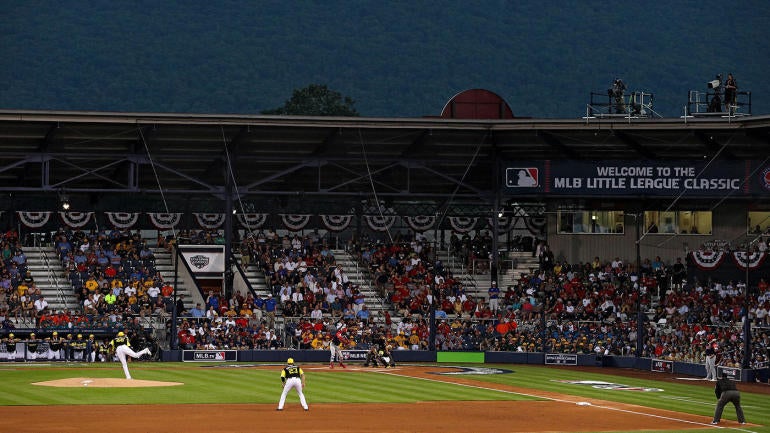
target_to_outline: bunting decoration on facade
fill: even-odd
[[[70,212],[60,211],[59,214],[64,224],[71,228],[80,228],[85,226],[91,219],[93,212]]]
[[[31,211],[17,211],[20,221],[26,226],[32,228],[38,228],[42,227],[47,224],[49,220],[52,213],[51,211],[43,211],[39,212]]]
[[[523,218],[526,226],[530,233],[531,234],[536,236],[540,235],[544,235],[546,232],[547,219],[546,216],[527,216]]]
[[[767,252],[751,252],[749,255],[747,261],[747,255],[745,251],[735,251],[731,253],[735,263],[738,268],[745,271],[748,263],[748,270],[755,270],[759,268],[765,260],[767,256]]]
[[[240,213],[236,215],[240,225],[248,229],[256,229],[260,228],[264,225],[267,220],[268,214],[266,213]]]
[[[352,221],[352,215],[320,215],[322,222],[327,230],[338,232],[345,230],[349,226]]]
[[[135,225],[138,221],[140,213],[138,212],[105,212],[105,216],[106,215],[110,224],[116,228],[121,229],[129,229]]]
[[[193,213],[198,223],[202,228],[209,229],[216,229],[220,227],[224,224],[225,220],[225,213]]]
[[[453,230],[459,233],[466,233],[472,231],[478,221],[478,217],[471,217],[449,216],[448,219]]]
[[[436,221],[436,217],[433,215],[421,215],[413,217],[407,216],[402,217],[410,228],[416,232],[424,232],[432,228]]]
[[[693,262],[697,267],[703,270],[713,270],[720,266],[724,260],[726,253],[722,251],[698,250],[690,252]]]
[[[182,213],[147,213],[150,219],[152,224],[158,229],[163,230],[171,229],[177,226],[181,220]]]
[[[309,223],[311,215],[307,214],[280,214],[284,225],[291,231],[300,231]]]
[[[494,226],[494,219],[497,218],[498,222],[498,228],[499,232],[503,233],[508,231],[512,229],[515,224],[516,218],[514,217],[503,216],[503,217],[487,217],[487,223],[491,230]]]
[[[386,215],[382,216],[376,215],[365,215],[364,218],[369,228],[375,231],[383,232],[389,230],[391,226],[395,223],[396,217],[395,215]]]

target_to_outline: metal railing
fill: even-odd
[[[56,295],[61,304],[67,309],[70,307],[63,289],[60,284],[60,281],[55,270],[52,267],[47,254],[48,253],[44,248],[43,250],[42,244],[36,244],[37,250],[44,263],[44,264],[49,285],[56,289]]]

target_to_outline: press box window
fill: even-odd
[[[566,234],[620,234],[624,233],[624,220],[622,211],[588,211],[570,212],[560,211],[558,215],[558,232]]]
[[[756,234],[770,234],[770,211],[750,211],[748,214],[748,223],[749,233]]]
[[[712,232],[712,212],[708,211],[645,211],[645,221],[646,233],[653,234],[687,234],[710,235]]]

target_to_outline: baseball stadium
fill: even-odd
[[[649,95],[635,92],[629,102],[597,99],[573,119],[518,118],[503,99],[489,90],[473,89],[454,96],[435,117],[383,118],[0,110],[0,195],[3,261],[0,277],[0,417],[7,432],[241,432],[245,431],[378,432],[770,432],[770,314],[768,247],[770,230],[770,116],[751,114],[750,92],[741,92],[727,111],[700,110],[698,99],[682,117],[664,119],[655,113]],[[721,385],[741,398],[715,415]]]

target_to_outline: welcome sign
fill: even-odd
[[[505,172],[504,186],[507,193],[519,195],[525,194],[642,196],[675,196],[722,197],[728,194],[738,196],[770,194],[770,167],[760,167],[757,163],[749,161],[695,161],[684,160],[676,161],[629,161],[625,160],[591,161],[563,160],[553,161],[539,161],[508,163]]]

